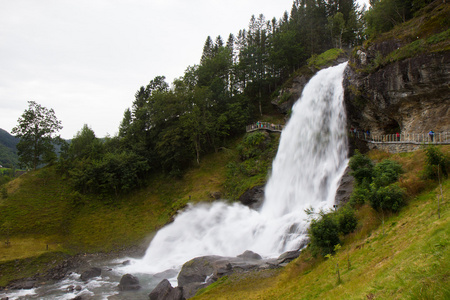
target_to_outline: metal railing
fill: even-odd
[[[258,130],[265,130],[277,132],[281,132],[283,128],[283,125],[270,123],[268,122],[259,122],[249,125],[246,126],[246,132],[250,132]]]
[[[373,143],[399,143],[422,144],[450,144],[450,132],[445,132],[435,133],[431,135],[428,133],[416,133],[400,134],[374,135],[363,132],[358,131],[356,132],[350,131],[350,136]]]

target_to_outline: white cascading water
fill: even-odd
[[[330,208],[334,203],[336,189],[347,164],[347,149],[342,80],[346,63],[318,72],[305,87],[302,96],[294,106],[291,118],[282,133],[278,152],[273,164],[272,173],[265,190],[265,201],[259,212],[237,203],[231,205],[221,202],[191,206],[179,214],[174,222],[161,229],[153,239],[143,259],[131,261],[130,265],[125,266],[120,262],[115,262],[113,267],[108,261],[103,267],[105,274],[86,283],[79,279],[79,274],[73,274],[60,282],[30,290],[8,292],[7,296],[11,299],[55,299],[68,300],[80,295],[86,295],[95,299],[106,299],[114,294],[115,299],[130,299],[128,294],[121,295],[116,292],[118,283],[122,275],[126,273],[137,274],[144,288],[139,292],[133,292],[134,299],[148,299],[148,291],[159,283],[160,277],[153,278],[153,274],[173,269],[172,276],[176,276],[182,265],[192,258],[205,255],[236,256],[247,250],[251,250],[265,257],[276,257],[285,251],[298,249],[306,238],[307,218],[304,210],[311,207],[316,210]],[[69,287],[82,286],[82,291],[68,292]],[[171,277],[172,284],[176,284],[176,277]]]
[[[236,256],[247,250],[251,250],[265,257],[274,257],[286,251],[298,249],[306,237],[307,221],[305,209],[312,207],[316,210],[333,207],[337,186],[347,164],[347,146],[345,126],[346,119],[343,104],[343,92],[342,81],[346,63],[318,72],[305,87],[302,95],[293,108],[291,118],[282,133],[278,152],[273,164],[272,174],[265,189],[265,201],[259,212],[237,203],[231,205],[221,202],[191,206],[179,214],[174,222],[161,229],[152,241],[143,259],[135,262],[127,267],[128,271],[136,273],[156,273],[171,269],[179,270],[185,262],[195,257],[207,255]]]

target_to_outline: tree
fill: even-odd
[[[18,120],[19,125],[12,129],[12,133],[21,139],[20,140],[17,147],[20,163],[35,170],[40,163],[47,162],[49,158],[54,157],[53,135],[57,132],[62,129],[61,122],[56,118],[54,110],[45,108],[34,101],[29,101],[29,107]]]

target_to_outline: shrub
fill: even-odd
[[[350,202],[351,206],[355,207],[355,206],[364,204],[366,201],[370,199],[370,188],[369,188],[365,186],[359,186],[359,185],[355,187],[350,197]]]
[[[373,172],[373,180],[374,184],[378,187],[382,187],[387,186],[397,181],[403,172],[401,165],[397,162],[390,160],[383,160],[383,161],[375,165]]]
[[[321,218],[312,220],[309,230],[309,235],[311,240],[311,244],[314,252],[320,250],[321,254],[324,255],[334,252],[333,251],[334,246],[340,243],[339,234],[339,227],[333,213],[325,214],[321,213]]]
[[[358,185],[360,185],[365,181],[369,183],[371,183],[373,174],[373,167],[374,169],[373,162],[368,157],[362,154],[358,151],[355,151],[355,155],[350,159],[349,164],[350,169],[351,168],[352,172],[350,173],[355,179]]]
[[[405,206],[405,191],[396,184],[393,184],[386,187],[381,187],[377,189],[374,188],[370,199],[370,203],[373,208],[377,210],[389,210],[395,212],[399,211],[401,207]]]
[[[343,233],[344,235],[350,233],[354,231],[357,225],[357,219],[354,211],[348,204],[337,211],[336,218],[338,224],[339,232]]]
[[[248,159],[251,158],[259,156],[264,150],[266,143],[265,144],[266,139],[266,135],[262,132],[255,132],[249,134],[245,136],[242,142],[237,148],[240,156],[243,161]]]
[[[438,174],[440,174],[447,178],[450,166],[450,158],[446,155],[437,147],[433,145],[431,145],[425,148],[426,158],[426,165],[424,171],[424,178],[436,180],[438,179]]]

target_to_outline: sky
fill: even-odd
[[[168,83],[183,75],[186,68],[199,63],[204,43],[208,35],[214,39],[220,34],[225,42],[231,32],[236,36],[240,29],[247,29],[251,16],[263,13],[267,21],[274,17],[281,18],[285,10],[290,11],[294,0],[101,0],[0,0],[0,128],[10,132],[23,112],[28,108],[28,101],[34,101],[49,109],[53,109],[57,118],[62,122],[63,129],[59,133],[64,139],[72,139],[85,123],[100,137],[116,135],[125,110],[131,106],[136,92],[140,86],[146,86],[155,76],[165,76]]]

